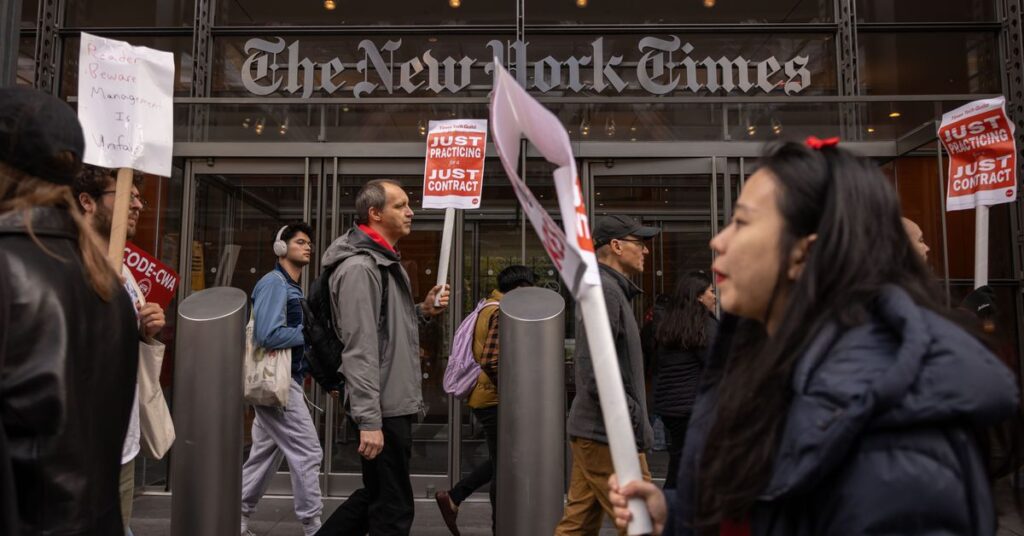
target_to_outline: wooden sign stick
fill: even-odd
[[[111,232],[109,239],[108,259],[116,274],[121,274],[126,238],[128,214],[130,206],[130,201],[134,172],[132,168],[120,168],[117,173],[114,208],[112,217]]]

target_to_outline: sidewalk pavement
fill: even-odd
[[[275,497],[267,496],[260,501],[259,507],[250,524],[250,529],[258,536],[302,536],[301,526],[294,516],[292,499],[288,497]],[[131,527],[135,536],[168,536],[170,532],[171,497],[167,495],[144,495],[135,498]],[[490,504],[486,500],[478,501],[469,499],[460,506],[458,522],[462,536],[490,536]],[[418,499],[416,503],[416,513],[412,534],[416,536],[449,536],[450,532],[445,525],[434,500]],[[339,498],[324,499],[324,520],[344,500]],[[615,536],[616,532],[606,519],[606,527],[600,532],[600,536]]]
[[[291,497],[267,497],[262,500],[250,526],[257,536],[301,536],[302,532],[300,524],[294,517]],[[135,536],[168,536],[170,532],[171,497],[167,495],[146,495],[135,498],[132,526]],[[1000,524],[997,536],[1024,536],[1024,522],[1015,507],[1012,491],[1008,483],[1004,481],[998,484],[996,490],[997,509],[1000,514]],[[490,536],[490,506],[487,501],[470,499],[460,507],[459,524],[461,534],[465,536]],[[416,515],[412,534],[416,536],[449,536],[449,532],[444,524],[434,500],[421,499],[416,501]],[[344,499],[330,498],[324,501],[325,520]],[[600,536],[611,536],[617,533],[606,520],[605,528],[600,532]]]

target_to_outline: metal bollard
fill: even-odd
[[[248,313],[248,297],[241,289],[228,287],[216,287],[193,294],[178,306],[177,350],[175,356],[174,418],[177,438],[173,450],[171,474],[172,495],[171,532],[172,536],[219,536],[238,533],[240,525],[241,467],[242,450],[244,329]]]
[[[532,536],[552,533],[562,516],[565,463],[564,313],[565,301],[560,295],[548,289],[529,287],[512,290],[500,302],[500,340],[498,438],[498,455],[493,485],[497,484],[496,529],[499,536]]]

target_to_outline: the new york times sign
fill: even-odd
[[[707,92],[722,94],[781,93],[792,95],[807,89],[812,82],[808,56],[797,55],[789,58],[702,57],[693,45],[675,36],[665,39],[648,36],[637,41],[639,60],[626,64],[622,55],[614,55],[605,50],[603,37],[596,38],[590,45],[591,55],[557,58],[550,55],[535,61],[527,61],[528,42],[492,40],[485,44],[491,53],[483,60],[470,57],[436,57],[429,49],[411,59],[396,61],[402,46],[402,40],[387,40],[380,46],[372,40],[363,40],[357,45],[361,58],[347,64],[337,57],[324,62],[315,62],[303,56],[299,39],[288,43],[282,38],[248,40],[243,47],[247,57],[240,72],[243,85],[252,94],[262,96],[283,92],[307,98],[320,91],[330,94],[349,94],[354,97],[404,95],[431,93],[438,95],[456,94],[472,85],[487,85],[493,73],[493,58],[513,69],[521,86],[542,93],[558,90],[562,94],[578,93],[616,95],[628,89],[658,95]],[[351,77],[352,65],[359,76]]]

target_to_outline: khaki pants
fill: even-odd
[[[572,438],[571,443],[573,462],[568,498],[563,517],[555,531],[555,536],[582,535],[597,535],[601,529],[604,513],[613,519],[613,511],[608,496],[608,479],[614,471],[609,445],[581,438]],[[650,482],[651,478],[645,455],[639,452],[639,459],[644,480]],[[626,535],[625,530],[619,530],[620,535]]]
[[[124,527],[128,528],[132,516],[132,512],[134,493],[134,483],[135,458],[121,466],[120,481],[119,489],[120,493],[121,511]]]

